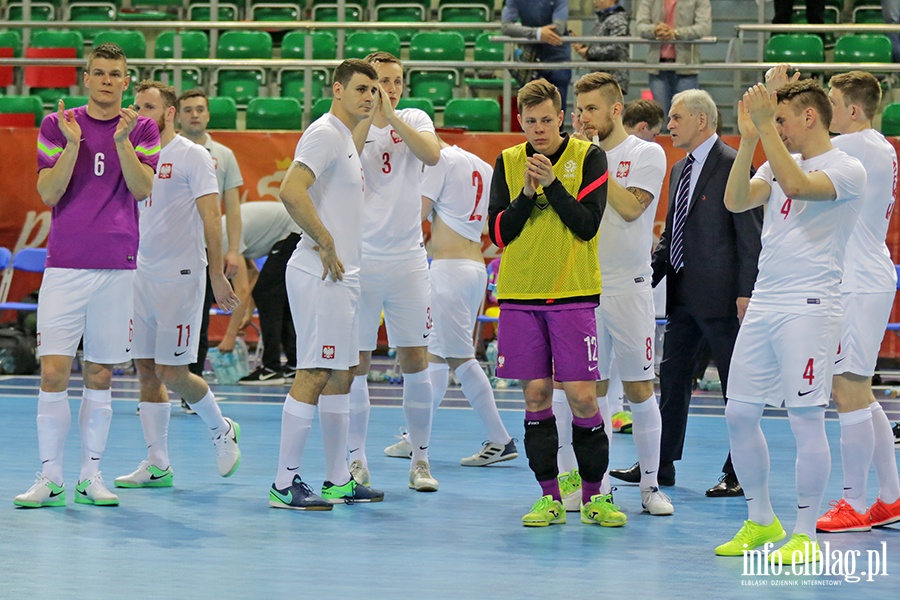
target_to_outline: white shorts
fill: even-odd
[[[474,358],[473,332],[478,312],[485,297],[487,281],[487,273],[484,264],[467,259],[440,259],[432,262],[430,272],[432,299],[432,315],[434,322],[434,328],[429,338],[429,353],[444,358]]]
[[[83,335],[84,341],[84,360],[106,365],[122,363],[130,359],[133,324],[133,270],[105,270],[46,268],[39,294],[37,317],[37,348],[39,356],[58,355],[74,357]]]
[[[200,336],[200,327],[206,287],[206,273],[193,273],[176,280],[158,280],[145,276],[139,271],[135,274],[134,295],[134,343],[131,356],[136,359],[152,359],[159,365],[188,365],[197,361]]]
[[[427,347],[432,326],[430,310],[430,287],[427,258],[423,255],[393,260],[363,260],[360,272],[360,344],[363,351],[376,350],[379,324],[383,310],[388,335],[389,345],[393,347]]]
[[[621,380],[631,382],[652,380],[656,377],[653,369],[656,338],[655,308],[652,289],[647,289],[638,293],[613,296],[600,296],[600,300],[595,312],[597,325],[598,369],[601,379],[608,380],[614,354]]]
[[[870,377],[874,375],[878,355],[893,305],[895,292],[860,294],[852,293],[842,295],[844,314],[840,341],[835,362],[834,374],[851,373],[857,375]]]
[[[728,398],[756,404],[768,404],[774,406],[798,407],[827,405],[830,399],[834,361],[840,333],[841,318],[837,316],[804,315],[754,310],[752,300],[738,333],[734,349],[728,381]]]
[[[356,285],[336,284],[329,279],[325,280],[289,265],[286,271],[286,285],[297,341],[297,369],[318,369],[347,370],[359,363],[359,289]]]

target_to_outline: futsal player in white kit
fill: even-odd
[[[215,450],[219,475],[230,477],[240,465],[240,425],[223,415],[207,383],[188,369],[196,359],[206,283],[207,253],[212,287],[219,306],[226,310],[237,308],[239,301],[224,273],[218,187],[213,161],[203,147],[175,133],[176,95],[173,87],[154,81],[144,81],[136,89],[135,103],[140,115],[152,119],[158,125],[162,147],[152,195],[141,203],[140,228],[141,236],[135,285],[133,356],[140,381],[140,417],[148,454],[133,473],[116,478],[115,485],[122,488],[169,487],[174,485],[167,440],[171,408],[167,390],[171,389],[182,397],[208,426]]]
[[[461,460],[462,466],[484,466],[517,458],[518,454],[515,443],[500,418],[490,381],[476,359],[473,344],[473,329],[486,292],[487,276],[481,245],[482,235],[487,218],[488,198],[493,168],[479,157],[456,146],[451,146],[439,138],[441,146],[441,158],[436,166],[426,167],[422,187],[422,218],[432,220],[431,233],[432,260],[430,270],[432,315],[434,328],[430,336],[428,349],[429,371],[434,392],[434,411],[438,408],[447,390],[449,369],[453,369],[464,394],[487,430],[487,440],[478,452]]]
[[[830,472],[831,460],[824,419],[831,390],[835,356],[840,336],[842,309],[840,287],[845,251],[860,210],[860,198],[866,183],[866,171],[859,161],[833,146],[828,134],[832,113],[828,98],[818,82],[804,79],[781,87],[771,95],[762,83],[748,89],[738,107],[738,123],[741,135],[740,146],[726,185],[725,204],[734,213],[766,204],[758,277],[737,337],[728,384],[728,401],[725,412],[735,472],[744,490],[749,516],[734,538],[714,549],[721,556],[743,556],[745,551],[773,545],[786,535],[772,508],[768,486],[769,449],[760,425],[765,405],[785,406],[796,443],[797,520],[789,542],[769,553],[770,560],[783,564],[808,564],[822,559],[816,538],[816,521]],[[761,140],[767,160],[750,180],[747,176],[756,145]]]
[[[433,406],[431,381],[428,372],[427,347],[432,328],[427,258],[421,228],[421,181],[423,165],[435,165],[441,157],[433,123],[426,113],[418,109],[395,110],[403,91],[403,69],[399,60],[387,52],[376,52],[365,58],[376,69],[382,93],[381,107],[374,112],[361,157],[366,179],[366,193],[363,211],[363,238],[360,283],[360,363],[351,391],[351,431],[349,445],[351,468],[357,478],[364,482],[369,480],[368,465],[365,448],[369,409],[366,378],[377,343],[377,332],[383,310],[390,345],[396,348],[403,379],[403,406],[410,442],[399,455],[413,458],[408,485],[418,491],[436,491],[439,483],[431,477],[427,451],[430,437]]]
[[[633,435],[641,471],[640,487],[643,510],[657,516],[670,515],[674,512],[670,499],[660,491],[657,479],[661,430],[661,418],[654,388],[655,310],[651,285],[651,254],[653,246],[653,228],[659,196],[666,169],[665,154],[661,146],[627,134],[622,122],[624,99],[617,81],[608,73],[596,72],[585,75],[575,84],[576,114],[586,138],[595,140],[606,153],[611,176],[608,203],[613,209],[605,211],[600,227],[598,253],[604,288],[596,312],[598,338],[598,372],[597,395],[603,421],[609,424],[611,417],[607,395],[610,367],[614,350],[625,393],[631,405],[633,417]],[[563,394],[560,402],[554,393],[554,407],[560,439],[561,485],[577,478],[575,454],[572,445],[571,412]],[[580,493],[569,491],[570,505],[567,510],[579,510]],[[609,475],[607,471],[601,486],[601,494],[610,494]],[[606,434],[612,438],[611,426]]]
[[[75,499],[78,504],[118,505],[120,499],[106,488],[99,467],[112,419],[111,390],[112,366],[130,359],[133,282],[139,239],[137,202],[150,195],[159,152],[159,131],[154,122],[121,105],[122,95],[130,83],[125,55],[117,45],[108,43],[97,46],[89,57],[82,81],[89,93],[88,105],[66,111],[61,99],[57,110],[43,118],[38,137],[38,192],[43,202],[52,209],[46,268],[42,281],[37,317],[37,348],[41,363],[41,383],[37,411],[38,444],[42,467],[32,488],[14,498],[15,506],[34,508],[66,505],[63,477],[63,452],[71,418],[67,389],[74,357],[82,336],[84,340],[83,391],[79,421],[83,454]]]
[[[334,72],[332,109],[305,129],[280,189],[281,200],[304,233],[287,266],[286,282],[297,339],[297,374],[283,406],[278,468],[269,496],[270,507],[302,510],[330,510],[334,503],[383,501],[384,494],[359,483],[350,474],[347,456],[351,382],[359,357],[359,284],[363,226],[364,175],[359,156],[370,122],[367,118],[378,107],[379,91],[375,69],[364,61],[352,59],[343,61]],[[300,478],[299,469],[317,405],[322,429],[327,478],[320,497]]]
[[[841,428],[841,452],[843,479],[843,494],[817,522],[817,530],[825,532],[865,531],[900,520],[900,483],[890,422],[872,392],[871,385],[881,344],[895,298],[897,281],[896,271],[885,241],[897,191],[898,160],[893,146],[870,124],[881,102],[881,84],[871,73],[852,71],[831,77],[829,97],[834,111],[830,131],[841,134],[831,140],[835,147],[860,160],[867,170],[867,183],[862,199],[859,219],[847,247],[841,284],[844,307],[843,327],[835,366],[832,395],[836,405]],[[880,489],[877,499],[867,511],[866,490],[869,467],[874,463]]]

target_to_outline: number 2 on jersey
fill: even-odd
[[[483,195],[484,187],[482,174],[477,171],[472,171],[472,184],[476,193],[475,202],[472,213],[470,214],[469,221],[482,221],[482,215],[477,213],[479,205]]]

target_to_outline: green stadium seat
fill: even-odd
[[[114,31],[100,31],[95,34],[93,42],[94,47],[107,42],[113,43],[119,46],[123,51],[128,59],[143,59],[147,57],[146,48],[146,40],[143,31],[123,29]]]
[[[272,37],[267,31],[226,31],[219,39],[216,55],[219,59],[272,59]],[[220,68],[216,70],[216,95],[221,96],[229,96],[235,99],[238,105],[244,106],[253,98],[258,97],[260,86],[265,83],[265,70],[257,68],[249,69]]]
[[[337,45],[335,35],[329,31],[316,31],[311,34],[312,40],[312,59],[328,60],[336,58],[336,51]],[[291,31],[286,34],[282,40],[281,57],[285,59],[305,59],[305,42],[307,37],[307,33],[302,31]]]
[[[338,6],[334,0],[313,0],[311,14],[312,20],[322,22],[338,22],[338,17],[337,12]],[[362,5],[357,3],[345,3],[345,21],[359,22],[363,20],[364,9]]]
[[[429,13],[430,3],[426,4],[417,0],[376,0],[374,8],[374,20],[383,24],[394,23],[421,22],[426,21]],[[412,29],[387,29],[397,34],[402,44],[407,45],[416,31]]]
[[[299,21],[303,10],[299,3],[279,2],[277,0],[272,2],[251,2],[249,10],[249,19],[253,21]]]
[[[233,130],[237,129],[237,105],[234,99],[230,97],[208,97],[208,105],[210,120],[208,126],[209,129],[222,129]]]
[[[279,88],[281,96],[296,99],[302,103],[305,97],[305,76],[303,70],[298,70],[282,69],[279,74]],[[318,99],[323,97],[330,78],[328,72],[322,69],[313,69],[311,85],[310,96],[313,100]]]
[[[817,63],[825,61],[824,46],[821,36],[812,34],[782,34],[774,35],[767,41],[764,54],[765,62],[790,63],[800,63],[804,62]]]
[[[154,68],[152,72],[153,79],[159,80],[173,85],[180,92],[200,87],[204,78],[203,70],[193,67],[186,67],[182,69],[182,75],[180,81],[174,81],[174,69]],[[204,59],[209,57],[209,37],[205,31],[197,30],[186,30],[180,32],[182,48],[181,55],[182,59]],[[154,59],[170,59],[174,58],[175,31],[164,31],[157,36],[154,46]]]
[[[837,39],[834,52],[834,62],[875,63],[892,63],[892,49],[890,40],[886,35],[878,34],[871,35],[844,35]]]
[[[430,98],[436,107],[441,108],[453,97],[454,92],[460,81],[460,73],[458,69],[440,67],[438,63],[448,61],[465,61],[465,40],[459,32],[435,32],[420,32],[411,39],[409,53],[410,60],[433,61],[437,63],[435,68],[410,70],[407,76],[409,84],[410,96]]]
[[[885,23],[881,7],[879,6],[860,6],[853,9],[852,20],[854,24],[883,24]]]
[[[43,101],[41,97],[32,95],[33,96],[0,96],[0,127],[39,127],[44,114],[43,109]]]
[[[166,21],[176,20],[180,17],[177,11],[142,9],[120,9],[117,14],[118,21],[135,22]]]
[[[891,103],[886,106],[882,114],[881,121],[881,131],[886,136],[900,136],[900,103]]]
[[[369,54],[376,51],[381,51],[388,52],[399,58],[401,45],[399,37],[396,33],[389,31],[357,31],[347,36],[345,43],[345,58],[356,58],[360,59],[364,58]]]
[[[495,71],[478,71],[478,62],[500,62],[504,60],[504,45],[501,43],[491,42],[490,37],[499,34],[496,32],[483,32],[476,38],[474,48],[474,56],[476,72],[474,77],[466,77],[464,81],[468,87],[475,89],[479,88],[496,89],[501,89],[503,85],[503,79],[496,76]]]
[[[201,3],[191,3],[188,7],[188,19],[192,21],[210,21],[212,14],[211,4],[205,2]],[[218,21],[237,21],[239,17],[239,9],[237,5],[232,3],[218,3]]]
[[[438,8],[438,21],[448,23],[486,23],[492,20],[490,18],[492,11],[488,7],[482,4],[464,3],[442,3]],[[478,36],[483,31],[480,29],[459,30],[463,36],[467,44],[474,44]]]
[[[50,21],[55,20],[57,10],[53,4],[46,2],[32,2],[31,7],[31,21]],[[24,8],[22,2],[16,2],[7,4],[5,18],[10,21],[22,21]]]
[[[63,100],[66,110],[78,107],[87,105],[89,100],[89,96],[85,95],[68,95],[61,98]],[[125,105],[123,102],[123,106]]]
[[[444,110],[444,127],[459,127],[478,132],[499,132],[501,128],[501,111],[499,103],[494,98],[460,98],[448,100]]]
[[[64,20],[73,22],[86,21],[102,21],[115,22],[117,15],[117,9],[114,3],[103,2],[74,2],[67,5]],[[94,36],[101,30],[95,29],[80,29],[85,40],[90,43]]]
[[[398,110],[408,108],[416,108],[426,112],[433,122],[435,115],[435,107],[431,100],[427,98],[405,97],[400,97],[397,107]]]
[[[310,123],[316,120],[326,113],[330,111],[332,102],[332,97],[325,97],[317,100],[313,105],[310,116]]]
[[[29,93],[42,97],[46,104],[55,104],[60,97],[69,93],[69,87],[78,85],[80,78],[80,69],[73,67],[26,67],[25,72],[26,85],[32,86]],[[75,58],[84,58],[84,42],[81,32],[74,30],[45,30],[33,32],[27,54],[34,56],[42,50],[51,49],[73,49]],[[46,74],[52,71],[54,79],[59,81],[49,85],[40,83],[36,85],[30,82],[30,74],[39,72]]]
[[[302,108],[300,103],[296,98],[256,98],[250,101],[247,107],[246,118],[246,129],[251,130],[302,130]]]
[[[17,30],[8,30],[4,31],[0,31],[0,48],[11,48],[13,52],[13,57],[21,57],[22,49],[22,34]]]
[[[7,31],[0,31],[0,57],[9,58],[20,58],[22,51],[22,41],[20,32],[16,30],[9,30]],[[6,86],[12,86],[15,82],[14,68],[11,66],[0,66],[0,94],[5,93]]]

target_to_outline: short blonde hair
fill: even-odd
[[[530,108],[539,105],[548,100],[552,100],[555,112],[559,112],[562,107],[561,97],[558,89],[544,78],[540,78],[529,82],[520,88],[517,96],[518,110],[520,115],[525,108]]]

